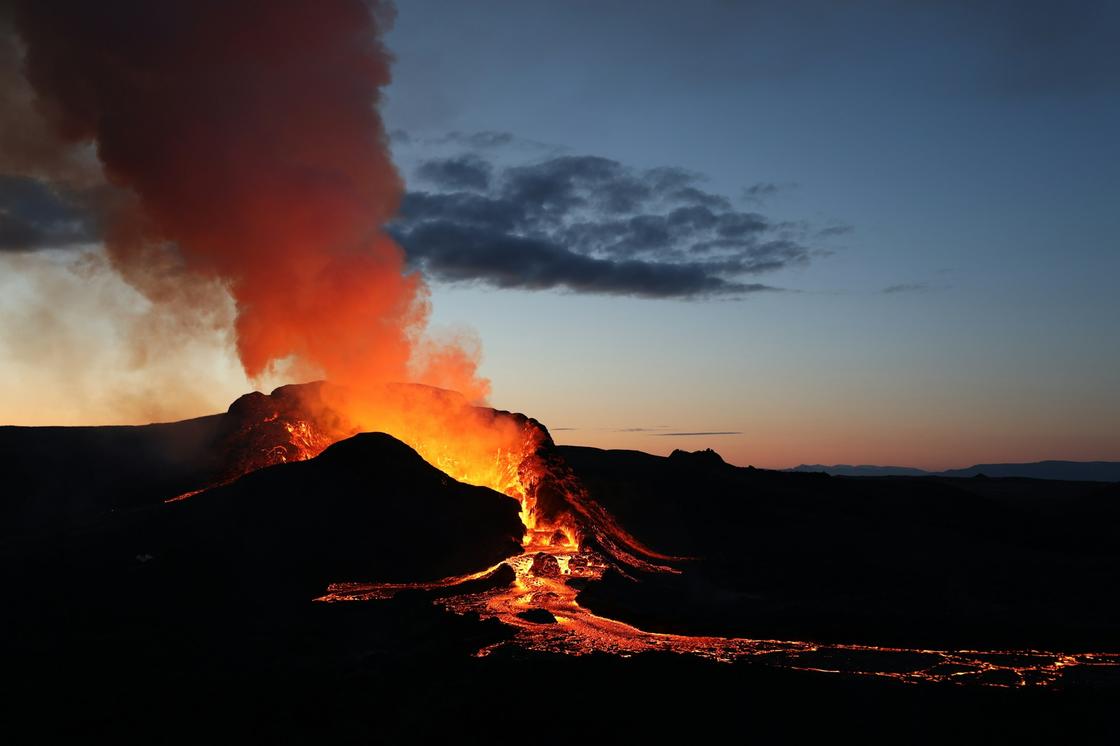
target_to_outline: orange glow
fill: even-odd
[[[356,392],[327,384],[281,388],[271,396],[251,395],[231,408],[237,417],[255,413],[229,439],[248,457],[236,460],[228,479],[267,465],[312,458],[335,441],[361,431],[385,431],[414,448],[424,459],[458,481],[489,487],[518,500],[525,529],[522,553],[492,567],[435,581],[400,583],[340,582],[331,584],[319,602],[386,600],[402,590],[446,589],[493,577],[503,564],[515,572],[510,585],[446,595],[434,600],[453,611],[497,619],[517,630],[513,639],[478,651],[483,657],[500,645],[515,644],[526,649],[580,655],[593,653],[632,654],[655,651],[693,655],[723,662],[755,657],[770,665],[804,671],[890,678],[903,682],[969,683],[998,687],[1052,686],[1072,668],[1120,666],[1120,654],[1055,652],[1034,650],[949,650],[653,633],[588,611],[577,602],[579,584],[600,579],[608,568],[677,574],[678,569],[654,560],[681,560],[654,552],[623,530],[586,490],[556,453],[546,428],[522,415],[474,406],[456,392],[419,385],[385,385]]]
[[[216,288],[232,297],[236,350],[246,376],[255,381],[278,374],[305,380],[320,378],[361,393],[389,382],[409,381],[455,389],[472,401],[484,401],[490,383],[477,375],[478,347],[460,339],[438,340],[429,335],[430,296],[423,277],[407,268],[404,253],[383,227],[398,211],[403,191],[377,105],[390,77],[391,58],[379,40],[389,14],[374,0],[323,0],[311,14],[303,6],[248,0],[234,6],[198,4],[171,13],[161,3],[141,4],[128,12],[129,27],[146,31],[121,35],[117,17],[88,5],[73,4],[67,24],[59,24],[51,7],[26,2],[15,18],[26,50],[26,77],[59,145],[92,143],[113,193],[103,206],[104,244],[113,269],[169,317],[188,326],[211,313]],[[105,39],[114,39],[112,54],[104,54]],[[159,71],[159,86],[150,85],[153,68]]]
[[[361,432],[384,432],[411,446],[424,460],[458,481],[492,489],[519,501],[525,552],[544,552],[556,556],[566,570],[569,559],[587,539],[613,559],[639,569],[664,569],[652,561],[674,559],[649,549],[623,529],[591,496],[559,455],[547,430],[540,423],[524,415],[473,405],[457,392],[416,384],[385,384],[355,389],[323,383],[281,387],[268,396],[257,393],[242,397],[230,407],[230,416],[237,427],[217,446],[228,463],[214,484],[224,484],[261,467],[313,458],[335,442]],[[193,492],[172,499],[186,499]]]
[[[555,530],[551,523],[541,520],[536,507],[536,486],[542,476],[542,467],[536,454],[548,438],[547,432],[535,422],[522,416],[471,405],[462,395],[448,390],[418,385],[387,385],[360,390],[326,386],[316,390],[319,400],[305,402],[309,411],[318,412],[319,419],[330,419],[341,412],[339,436],[356,432],[386,432],[412,447],[429,463],[455,479],[468,484],[488,487],[518,500],[521,505],[521,518],[528,535],[539,528]]]
[[[300,408],[326,437],[300,440],[315,446],[360,432],[386,432],[412,447],[426,461],[458,481],[490,488],[518,500],[521,506],[520,516],[525,529],[523,543],[528,549],[575,550],[588,537],[610,555],[635,567],[647,567],[648,561],[673,559],[655,552],[624,531],[588,493],[563,460],[556,455],[550,434],[540,423],[523,415],[473,405],[457,392],[414,384],[391,384],[357,390],[328,385],[303,387]],[[304,454],[315,455],[314,447]]]
[[[1036,650],[945,650],[852,644],[830,644],[805,641],[694,636],[648,632],[623,622],[599,616],[581,606],[570,580],[595,581],[616,561],[592,549],[541,545],[527,548],[523,554],[480,572],[427,583],[394,584],[349,582],[332,584],[318,602],[370,601],[390,598],[401,590],[451,588],[467,581],[491,577],[504,563],[514,570],[515,580],[508,586],[438,597],[433,601],[459,614],[470,613],[499,620],[517,630],[513,640],[484,647],[475,654],[482,657],[503,646],[515,645],[528,650],[575,655],[606,653],[627,656],[645,652],[670,652],[722,662],[751,659],[776,667],[827,674],[887,678],[908,684],[925,683],[970,684],[996,688],[1047,687],[1059,684],[1071,668],[1120,668],[1120,653],[1070,653]],[[555,624],[522,616],[531,609],[549,612]],[[552,571],[542,557],[553,557],[557,564]],[[665,566],[654,570],[673,571]]]
[[[553,446],[548,431],[538,423],[522,415],[472,405],[457,392],[415,384],[387,384],[351,389],[324,383],[279,388],[270,396],[252,394],[235,401],[230,415],[237,426],[218,446],[228,463],[215,484],[224,484],[261,467],[313,458],[335,442],[361,432],[385,432],[415,449],[426,461],[458,481],[495,490],[520,502],[525,545],[576,546],[581,535],[576,516],[589,510],[578,505],[582,494],[566,485],[572,480],[557,463],[550,464],[544,452]],[[627,536],[622,543],[634,544]],[[540,503],[542,493],[549,499]]]

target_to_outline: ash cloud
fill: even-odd
[[[403,190],[378,108],[390,76],[391,57],[381,40],[395,13],[391,2],[377,0],[322,0],[314,4],[250,0],[228,3],[178,1],[91,3],[74,0],[0,0],[0,173],[24,178],[0,183],[0,243],[7,251],[63,247],[100,235],[113,268],[148,300],[185,319],[205,311],[209,296],[194,289],[215,281],[233,296],[236,352],[248,377],[257,379],[288,365],[299,375],[362,387],[382,381],[413,380],[460,391],[471,400],[484,399],[489,383],[476,375],[477,350],[454,339],[438,344],[427,328],[431,308],[423,278],[408,270],[403,252],[382,229],[397,210]],[[436,182],[460,189],[486,188],[485,167],[467,160],[431,173]],[[95,190],[100,227],[68,196],[70,187]]]
[[[237,363],[232,323],[236,311],[232,299],[219,282],[196,280],[178,290],[196,296],[196,314],[179,314],[173,304],[153,304],[122,278],[102,249],[83,248],[69,251],[0,252],[0,365],[0,409],[4,424],[69,425],[140,423],[177,420],[223,410],[231,400],[253,387]],[[288,382],[278,378],[259,382],[266,387]]]
[[[781,289],[754,279],[759,275],[807,265],[822,250],[807,243],[811,232],[806,225],[777,221],[757,212],[737,210],[728,197],[705,189],[703,175],[675,167],[636,170],[610,158],[581,155],[556,155],[528,164],[506,164],[487,147],[452,156],[424,158],[415,171],[421,186],[406,193],[399,215],[389,229],[407,251],[410,264],[436,280],[496,287],[661,298],[737,297]],[[455,142],[472,142],[467,136],[456,135]],[[486,142],[499,140],[487,132]]]

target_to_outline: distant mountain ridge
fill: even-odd
[[[911,467],[864,465],[837,465],[803,464],[787,470],[793,472],[823,472],[837,476],[871,477],[876,476],[903,476],[972,477],[983,475],[989,477],[1013,477],[1039,479],[1076,481],[1120,482],[1120,462],[1099,461],[1085,462],[1049,460],[1026,463],[978,464],[965,468],[940,471],[929,471]]]

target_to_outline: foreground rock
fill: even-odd
[[[1120,649],[1120,597],[1110,591],[1120,580],[1120,485],[1016,479],[959,479],[939,477],[842,478],[816,473],[789,473],[729,465],[713,452],[675,453],[666,458],[637,452],[562,446],[557,448],[594,497],[625,528],[659,551],[694,558],[678,564],[681,574],[610,572],[579,595],[580,604],[592,612],[654,631],[772,639],[795,639],[942,648],[1033,648],[1112,651]]]
[[[335,444],[313,460],[275,466],[249,474],[236,482],[169,504],[134,511],[116,520],[59,540],[51,539],[24,546],[17,560],[25,566],[19,585],[76,577],[110,595],[135,593],[211,600],[231,596],[244,600],[267,599],[269,603],[313,599],[331,582],[350,580],[417,581],[476,571],[520,552],[521,525],[516,501],[485,488],[459,484],[422,460],[414,451],[386,434],[363,434]]]

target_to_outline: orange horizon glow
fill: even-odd
[[[1108,440],[1070,433],[1053,433],[1047,440],[1024,432],[976,433],[971,441],[960,438],[950,425],[928,432],[924,441],[909,442],[887,428],[873,428],[855,437],[850,426],[839,428],[823,426],[803,434],[787,423],[783,428],[757,422],[743,426],[740,434],[711,436],[663,436],[642,432],[625,432],[620,428],[598,427],[567,428],[562,418],[550,423],[548,414],[507,401],[501,406],[541,421],[557,444],[639,451],[664,456],[676,449],[691,451],[713,448],[730,464],[783,470],[800,464],[901,466],[937,471],[987,463],[1023,463],[1048,460],[1089,461],[1120,461],[1120,454]],[[131,426],[182,420],[222,413],[235,398],[254,389],[246,380],[240,389],[235,381],[225,386],[212,403],[188,397],[177,406],[162,401],[159,418],[145,417],[141,407],[128,416],[111,417],[111,402],[90,409],[66,400],[64,392],[7,387],[0,394],[0,426]],[[359,415],[371,429],[381,417],[381,430],[392,433],[393,426],[384,420],[385,415]],[[673,428],[675,432],[709,432],[721,430],[717,427]]]

